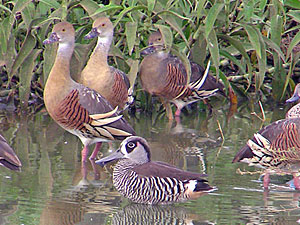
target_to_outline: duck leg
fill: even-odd
[[[81,152],[82,160],[82,162],[86,162],[87,161],[87,157],[89,152],[88,146],[84,146],[84,147]]]
[[[163,101],[163,104],[166,110],[166,113],[169,120],[173,120],[174,119],[171,107],[170,102]]]
[[[297,176],[297,173],[293,173],[294,185],[296,190],[300,190],[300,176]]]
[[[266,172],[263,179],[263,185],[265,189],[268,189],[270,181],[270,176],[268,172]]]
[[[97,142],[95,147],[90,157],[89,158],[90,161],[96,160],[95,159],[102,145],[102,142]]]
[[[175,112],[175,117],[180,117],[181,111],[181,109],[177,108]]]

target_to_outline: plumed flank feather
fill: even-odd
[[[127,132],[117,128],[107,126],[103,126],[103,128],[107,129],[112,135],[117,136],[123,136],[125,137],[130,136],[133,134],[128,132]]]
[[[92,125],[96,127],[98,126],[102,126],[113,123],[114,122],[120,119],[121,117],[122,119],[122,115],[120,115],[118,116],[112,117],[104,119],[93,120],[91,123]]]
[[[115,107],[115,109],[111,111],[106,113],[96,114],[90,115],[91,118],[95,120],[97,120],[113,116],[117,111],[118,109],[118,107],[119,106]]]

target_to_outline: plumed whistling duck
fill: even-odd
[[[70,60],[74,49],[75,41],[75,31],[72,25],[67,22],[60,22],[54,26],[50,37],[44,41],[44,45],[58,42],[58,48],[55,61],[47,80],[44,91],[44,100],[46,108],[52,118],[63,128],[69,132],[79,137],[84,146],[82,153],[82,161],[86,161],[88,153],[88,147],[90,144],[97,143],[95,148],[89,159],[95,158],[100,148],[102,142],[117,140],[122,140],[126,137],[135,134],[134,130],[122,116],[116,113],[117,108],[113,109],[106,99],[94,90],[87,87],[72,80],[70,76]]]
[[[151,34],[148,40],[148,47],[141,53],[146,56],[143,60],[140,67],[139,74],[142,86],[148,93],[158,96],[162,99],[167,111],[167,115],[169,119],[173,119],[173,115],[171,111],[169,101],[175,104],[177,108],[174,116],[179,117],[183,107],[199,100],[207,98],[219,92],[223,95],[225,95],[224,90],[224,86],[212,76],[208,74],[203,83],[202,79],[205,73],[202,67],[195,63],[191,62],[191,76],[189,84],[186,89],[187,75],[185,67],[181,60],[177,57],[165,52],[164,49],[164,42],[161,33],[158,31]]]
[[[300,190],[300,179],[298,175],[300,167],[300,102],[298,104],[292,107],[287,113],[285,119],[279,120],[274,122],[258,131],[236,155],[233,160],[233,162],[243,162],[247,163],[251,166],[254,166],[265,169],[265,174],[263,182],[264,188],[268,189],[270,178],[270,173],[289,173],[293,174],[295,188]],[[293,96],[285,102],[293,102],[299,100],[300,96],[300,83],[295,88]]]
[[[130,94],[128,94],[130,86],[129,79],[125,73],[113,67],[108,65],[107,58],[108,60],[108,54],[113,38],[113,25],[109,18],[105,17],[100,17],[94,21],[92,30],[85,36],[85,39],[98,38],[97,43],[86,65],[81,74],[81,78],[80,83],[86,86],[95,90],[99,93],[114,107],[118,106],[120,110],[124,109],[132,102]]]

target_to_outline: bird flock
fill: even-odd
[[[218,189],[213,186],[209,185],[203,175],[182,170],[163,162],[155,162],[151,160],[151,152],[147,141],[138,135],[122,114],[132,102],[132,91],[130,82],[126,74],[108,64],[108,53],[113,40],[114,30],[113,22],[107,17],[100,17],[95,20],[91,29],[84,39],[97,38],[97,43],[77,82],[71,78],[70,65],[75,43],[75,31],[72,25],[65,21],[55,24],[50,35],[43,43],[47,45],[58,43],[56,58],[44,88],[44,100],[46,109],[53,120],[65,130],[79,137],[83,145],[81,161],[83,166],[88,159],[103,167],[111,161],[118,161],[113,170],[113,183],[116,189],[125,197],[134,202],[148,204],[154,204],[176,202],[195,198]],[[161,33],[157,31],[149,36],[148,45],[142,53],[143,59],[140,65],[139,74],[141,85],[145,91],[159,98],[166,110],[166,115],[170,121],[174,118],[171,107],[172,102],[176,107],[175,118],[179,121],[181,111],[183,107],[200,100],[206,101],[210,96],[219,95],[227,98],[223,84],[209,73],[209,62],[206,69],[191,61],[191,77],[189,78],[183,63],[179,58],[165,51],[164,41]],[[263,187],[268,190],[270,181],[270,173],[293,174],[295,189],[300,189],[299,169],[300,161],[300,105],[298,104],[289,110],[285,119],[274,122],[258,131],[240,150],[234,158],[233,162],[242,162],[265,169]],[[22,163],[4,138],[0,135],[0,164],[10,169],[20,171]],[[96,160],[103,142],[111,142],[117,140],[122,141],[118,150],[108,156]],[[295,87],[294,95],[286,102],[296,102],[300,97],[300,84]],[[91,144],[96,144],[91,156],[88,148]]]

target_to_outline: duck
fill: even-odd
[[[9,145],[5,139],[1,134],[0,137],[0,165],[14,171],[20,171],[22,166],[22,164],[20,160],[13,150]]]
[[[187,80],[187,75],[185,67],[182,61],[177,57],[164,51],[164,43],[161,32],[159,31],[150,34],[148,41],[148,47],[140,53],[145,56],[140,65],[139,74],[142,87],[149,94],[158,96],[162,101],[166,109],[167,116],[171,121],[174,117],[170,107],[170,103],[175,104],[176,108],[175,117],[180,117],[181,111],[182,108],[194,102],[205,99],[218,93],[225,95],[223,83],[217,82],[215,78],[206,71],[199,65],[193,62],[190,62],[191,68],[191,73],[190,82],[186,88]]]
[[[45,45],[54,43],[58,43],[56,58],[45,85],[44,92],[44,100],[45,106],[51,118],[65,130],[79,137],[84,146],[81,153],[83,162],[87,161],[89,151],[88,146],[95,143],[97,143],[89,159],[94,160],[103,142],[108,142],[116,140],[122,140],[126,137],[135,134],[134,130],[126,120],[122,116],[117,113],[117,107],[114,109],[102,95],[92,89],[74,81],[70,75],[70,60],[74,50],[75,40],[75,30],[71,23],[64,21],[55,25],[48,39],[43,42]]]
[[[292,107],[286,114],[285,119],[276,121],[266,126],[257,132],[247,143],[247,144],[240,149],[235,156],[232,162],[234,163],[239,162],[243,162],[249,164],[249,166],[255,166],[265,170],[263,181],[263,185],[265,189],[269,189],[270,178],[270,174],[292,174],[294,182],[295,189],[300,190],[300,178],[298,174],[300,167],[300,102],[298,104]],[[292,97],[285,101],[288,103],[294,102],[300,99],[300,84],[297,84]]]
[[[196,198],[204,194],[215,190],[215,188],[210,186],[201,174],[185,171],[163,162],[159,162],[151,161],[151,155],[149,146],[147,142],[144,138],[137,136],[131,136],[123,140],[118,150],[106,157],[99,159],[95,163],[103,167],[109,162],[119,160],[113,170],[113,184],[118,191],[125,197],[136,203],[149,204],[162,204],[183,201]]]
[[[111,105],[114,109],[117,105],[120,110],[125,109],[132,103],[132,91],[130,88],[130,82],[126,74],[122,71],[113,67],[108,65],[108,55],[111,44],[113,39],[114,31],[114,27],[112,23],[108,17],[101,17],[96,19],[93,23],[92,30],[85,36],[85,40],[86,39],[98,38],[97,43],[86,65],[81,73],[80,80],[79,82],[86,86],[95,90],[103,96]]]

